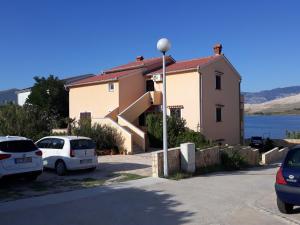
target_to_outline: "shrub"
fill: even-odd
[[[247,166],[247,164],[244,159],[238,152],[239,151],[235,151],[231,154],[226,153],[228,152],[222,151],[221,152],[221,156],[220,154],[221,160],[221,166],[222,166],[224,170],[238,170],[243,168]]]
[[[113,150],[118,153],[122,153],[125,151],[124,144],[124,139],[120,133],[114,128],[107,125],[93,124],[95,125],[91,126],[91,121],[87,119],[86,119],[78,121],[78,126],[74,127],[73,128],[73,134],[79,136],[84,136],[89,137],[95,141],[96,143],[96,149],[99,150]]]
[[[287,129],[286,134],[286,138],[291,139],[300,139],[300,131],[288,131]]]
[[[203,135],[199,132],[193,131],[186,127],[186,121],[181,118],[171,117],[167,117],[168,141],[168,147],[170,148],[179,146],[181,143],[190,142],[195,143],[196,147],[202,147],[207,145],[208,143]],[[161,113],[148,114],[146,118],[147,129],[150,145],[152,147],[161,148],[163,145],[163,122]]]
[[[31,139],[35,141],[41,138],[41,137],[49,135],[54,121],[55,121],[55,117],[49,117],[46,113],[42,111],[37,107],[33,105],[27,105],[23,107],[17,105],[9,104],[10,105],[0,106],[0,135],[13,135],[24,136]]]
[[[190,142],[194,143],[196,148],[200,148],[205,147],[209,145],[209,143],[205,138],[200,132],[196,132],[192,130],[187,129],[187,130],[182,133],[182,134],[178,136],[176,146],[178,146],[182,143]]]
[[[275,146],[273,140],[272,140],[269,138],[268,137],[265,141],[263,149],[260,150],[260,152],[266,152],[274,148]]]

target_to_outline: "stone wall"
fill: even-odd
[[[169,175],[171,175],[175,173],[180,171],[181,168],[180,163],[180,149],[179,147],[177,148],[172,148],[168,150],[168,165]],[[164,174],[163,168],[164,168],[163,164],[164,162],[163,155],[163,151],[160,151],[152,153],[152,176],[155,177],[163,177],[163,172]]]
[[[277,163],[275,162],[280,162],[282,161],[289,150],[289,148],[288,147],[280,149],[277,147],[267,152],[262,154],[262,164],[266,165],[268,164]]]
[[[219,147],[211,147],[213,148],[199,149],[197,150],[195,154],[195,159],[196,169],[198,169],[211,166],[220,164],[220,154]]]
[[[220,159],[220,155],[222,151],[223,151],[230,155],[237,151],[245,160],[249,165],[254,166],[260,165],[259,164],[260,159],[259,155],[259,151],[250,147],[237,146],[231,147],[222,147],[217,146],[209,148],[203,149],[198,149],[195,152],[195,148],[191,149],[195,154],[190,154],[189,159],[194,161],[195,165],[194,169],[198,170],[202,168],[210,167],[211,166],[218,165],[221,163]],[[181,145],[181,147],[169,149],[168,152],[168,163],[169,175],[185,170],[183,166],[191,162],[186,162],[186,159],[182,160],[186,153],[185,145],[189,145],[192,143],[186,143]],[[152,169],[153,177],[163,177],[163,151],[160,151],[152,153]]]
[[[227,154],[231,155],[235,152],[237,152],[243,157],[247,164],[251,166],[255,166],[259,165],[260,159],[259,149],[255,149],[248,146],[247,147],[243,146],[230,146],[226,148],[222,148],[221,151],[225,151]]]

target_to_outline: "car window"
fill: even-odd
[[[30,140],[17,140],[15,141],[10,141],[0,142],[0,150],[4,152],[14,153],[29,152],[37,150],[37,148],[35,144]]]
[[[50,148],[55,149],[62,149],[64,146],[64,141],[63,139],[53,138],[51,139]]]
[[[71,147],[73,150],[90,149],[95,149],[96,145],[95,147],[95,142],[91,140],[87,139],[78,139],[76,140],[72,140],[70,141],[71,145]]]
[[[300,168],[300,149],[294,149],[296,150],[291,150],[288,154],[285,161],[285,166],[291,168]]]
[[[44,139],[42,140],[37,143],[37,147],[40,148],[46,148],[44,149],[50,148],[51,139]]]

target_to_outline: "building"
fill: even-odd
[[[5,105],[9,103],[16,104],[17,102],[17,91],[18,91],[20,90],[13,88],[15,89],[3,90],[5,91],[0,91],[0,105]]]
[[[217,43],[214,47],[214,55],[206,57],[183,61],[176,61],[170,56],[166,56],[167,86],[167,106],[169,115],[181,117],[185,119],[189,128],[203,133],[207,139],[217,143],[238,144],[243,140],[243,107],[240,89],[241,76],[221,51],[223,46]],[[150,112],[161,111],[162,99],[162,58],[145,59],[140,55],[136,61],[104,71],[102,74],[67,85],[69,89],[69,104],[70,117],[78,120],[82,118],[91,118],[93,123],[104,123],[109,124],[119,130],[125,138],[125,145],[129,153],[133,153],[138,149],[147,150],[146,139],[145,114]]]
[[[31,92],[31,87],[27,88],[26,88],[17,91],[17,101],[18,105],[23,106],[26,102]],[[89,78],[95,76],[94,74],[86,74],[84,75],[74,76],[67,78],[61,80],[67,85],[71,84],[72,82],[76,82],[81,80],[84,79]]]

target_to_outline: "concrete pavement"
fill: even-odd
[[[300,212],[298,208],[293,215],[281,215],[276,208],[276,200],[274,190],[274,181],[277,167],[265,169],[255,169],[248,171],[229,173],[219,173],[196,177],[179,181],[149,178],[130,182],[115,186],[110,186],[64,193],[1,204],[0,209],[1,225],[81,225],[139,225],[200,224],[231,224],[235,225],[250,224],[300,224]]]

